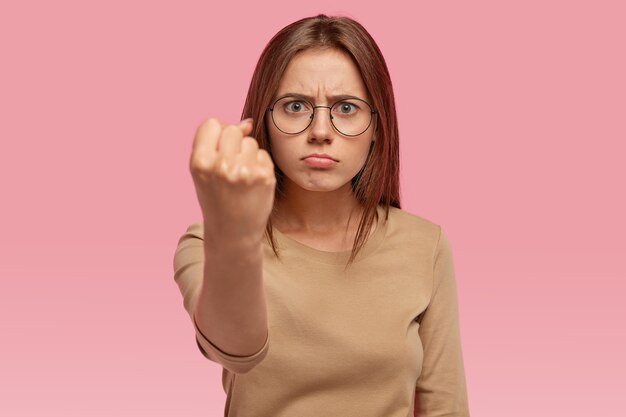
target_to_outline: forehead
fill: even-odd
[[[280,96],[289,93],[297,93],[321,99],[327,97],[342,95],[352,95],[364,98],[368,97],[367,90],[357,67],[351,57],[344,52],[336,49],[314,49],[301,52],[294,56],[288,65],[281,79],[276,96]]]

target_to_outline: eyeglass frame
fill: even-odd
[[[378,112],[367,101],[357,97],[351,96],[342,98],[333,103],[331,106],[318,106],[303,97],[298,95],[289,94],[278,98],[271,104],[273,105],[267,107],[266,110],[271,112],[271,118],[274,125],[280,132],[290,135],[297,135],[307,130],[311,126],[315,116],[317,108],[329,108],[329,117],[332,127],[340,134],[344,136],[353,137],[359,136],[366,132],[370,127],[374,118],[374,115],[378,116]],[[366,128],[358,134],[350,135],[342,132],[333,124],[332,108],[337,104],[350,99],[362,101],[370,107],[370,120]],[[293,97],[306,102],[311,105],[312,113],[309,122],[305,128],[298,132],[292,133],[286,132],[279,128],[274,119],[273,111],[277,102],[288,97]]]

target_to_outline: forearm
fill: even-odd
[[[234,355],[247,356],[256,353],[263,345],[266,339],[268,329],[266,300],[264,291],[262,267],[263,251],[261,241],[252,239],[248,241],[239,239],[235,242],[228,242],[224,239],[212,239],[208,231],[205,231],[205,258],[203,282],[196,301],[194,310],[197,326],[205,337],[226,353]]]

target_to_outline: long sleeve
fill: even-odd
[[[424,417],[469,417],[469,411],[460,335],[459,320],[455,275],[452,252],[448,238],[440,228],[439,237],[434,256],[433,285],[431,300],[421,318],[419,333],[422,342],[424,355],[422,370],[416,385],[416,397],[415,416]]]
[[[179,240],[173,259],[174,273],[174,278],[183,297],[184,308],[189,315],[196,334],[196,342],[199,349],[206,358],[221,365],[231,372],[241,374],[249,371],[262,361],[267,354],[269,343],[269,334],[265,343],[259,351],[249,356],[232,355],[223,351],[206,338],[199,329],[194,319],[194,308],[202,283],[204,272],[204,250],[203,231],[201,223],[194,223],[188,227],[186,231]]]

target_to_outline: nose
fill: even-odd
[[[313,120],[309,132],[309,141],[332,142],[333,129],[330,117],[330,108],[323,106],[317,106],[313,115]]]

